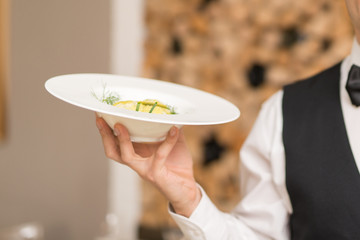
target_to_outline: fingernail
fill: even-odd
[[[119,136],[120,135],[120,131],[116,128],[114,128],[114,134],[115,136]]]
[[[96,121],[96,125],[99,130],[102,130],[102,126],[100,122],[98,121]]]
[[[170,130],[170,136],[173,136],[171,137],[175,136],[176,132],[176,130],[177,130],[175,126],[173,126]]]

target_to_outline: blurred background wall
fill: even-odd
[[[111,72],[115,74],[134,76],[141,76],[141,69],[144,56],[144,52],[143,48],[144,44],[145,29],[144,16],[144,0],[112,0],[111,7]],[[139,177],[129,168],[112,161],[110,161],[109,184],[109,213],[114,213],[118,220],[117,230],[113,232],[119,240],[133,240],[138,239],[138,232],[139,220],[142,214],[142,206],[141,201],[142,195],[142,191]]]
[[[242,115],[240,119],[232,123],[218,126],[186,127],[185,132],[194,157],[196,178],[219,208],[229,212],[241,197],[238,188],[238,151],[251,128],[263,101],[285,84],[311,75],[339,61],[349,52],[353,36],[343,0],[296,1],[292,0],[145,0],[103,0],[99,1],[41,0],[12,0],[10,11],[11,21],[10,76],[6,85],[6,139],[0,145],[0,228],[31,221],[37,221],[43,224],[45,229],[45,239],[93,239],[103,233],[107,213],[115,213],[108,220],[116,225],[119,239],[128,240],[137,239],[137,234],[143,239],[162,239],[167,230],[173,229],[176,237],[177,229],[167,212],[167,202],[156,189],[141,181],[127,168],[106,160],[94,122],[94,114],[62,102],[49,95],[44,88],[44,82],[54,75],[82,72],[98,72],[149,77],[182,84],[208,91],[230,100],[240,108]]]
[[[60,0],[49,1],[45,0],[11,0],[10,17],[11,28],[10,75],[7,84],[7,96],[6,139],[0,143],[0,229],[25,222],[36,221],[44,225],[45,231],[45,239],[57,240],[72,239],[92,239],[99,234],[101,224],[108,209],[108,163],[104,157],[102,147],[94,121],[94,114],[59,101],[46,92],[43,85],[47,79],[56,75],[81,72],[110,72],[110,1]]]

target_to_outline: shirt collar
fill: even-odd
[[[347,56],[344,60],[341,67],[341,81],[340,83],[341,89],[345,87],[348,75],[349,72],[352,65],[355,64],[355,65],[360,66],[360,46],[355,37],[354,37],[351,51],[350,55]]]
[[[345,88],[348,76],[350,69],[353,64],[360,66],[360,45],[357,41],[355,37],[354,38],[350,55],[344,59],[341,68],[340,91],[340,95],[342,100],[342,103],[346,105],[353,106],[347,92]]]

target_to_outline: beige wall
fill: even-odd
[[[50,77],[61,74],[80,72],[109,72],[110,64],[109,50],[110,40],[110,5],[109,1],[63,0],[12,0],[11,13],[11,57],[10,80],[8,88],[8,121],[6,141],[0,144],[0,228],[29,221],[39,221],[45,225],[46,239],[72,240],[93,239],[107,210],[107,181],[108,163],[104,157],[99,136],[94,124],[94,113],[72,106],[54,98],[44,90],[44,82]]]

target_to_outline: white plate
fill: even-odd
[[[224,99],[212,94],[196,89],[181,85],[163,81],[143,78],[106,74],[99,74],[90,73],[86,74],[72,74],[53,77],[46,81],[45,87],[50,94],[64,101],[79,107],[94,111],[104,116],[120,117],[128,122],[134,120],[143,124],[150,123],[156,123],[158,127],[163,124],[171,126],[174,125],[180,126],[185,125],[205,125],[222,124],[236,120],[240,115],[240,111],[235,105]],[[120,100],[133,100],[137,101],[147,99],[156,99],[166,104],[174,107],[176,114],[156,114],[132,111],[112,106],[101,102],[93,96],[92,91],[99,97],[104,92],[104,86],[107,91],[116,92],[120,96]],[[115,122],[110,123],[112,126]]]

